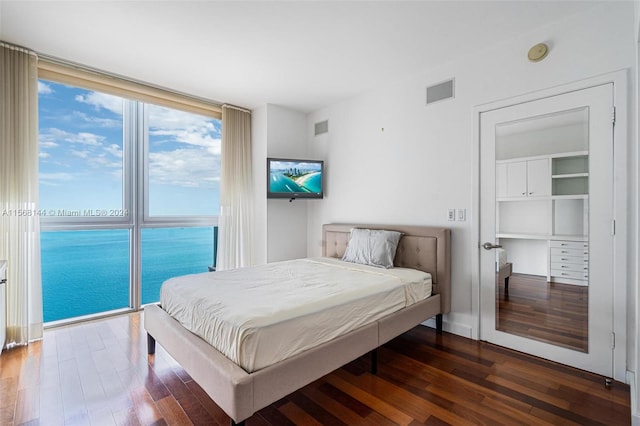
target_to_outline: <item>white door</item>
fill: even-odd
[[[605,84],[590,88],[480,113],[481,205],[480,242],[488,247],[480,249],[480,302],[481,316],[480,339],[609,377],[613,375],[612,327],[613,323],[613,124],[611,118],[613,103],[613,84]],[[513,277],[509,287],[498,281],[496,251],[491,245],[506,246],[506,257],[511,260],[514,274],[527,262],[534,263],[538,281],[548,288],[556,288],[565,285],[586,292],[588,315],[585,325],[584,347],[580,349],[553,342],[533,333],[497,330],[501,314],[501,298],[515,292]],[[502,166],[496,169],[496,161],[503,163],[512,159],[525,161],[546,159],[551,170],[542,186],[549,189],[547,195],[541,197],[502,201],[496,199],[496,171],[504,177]],[[571,271],[566,280],[551,270],[551,248],[564,245],[584,247],[580,260],[584,273]]]

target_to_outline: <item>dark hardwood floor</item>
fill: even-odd
[[[616,381],[609,389],[604,386],[602,377],[488,344],[419,326],[379,348],[378,376],[369,374],[369,357],[362,357],[255,414],[247,422],[248,426],[317,425],[458,425],[475,424],[494,425],[533,424],[630,425],[629,387]],[[43,341],[5,351],[0,357],[0,425],[228,425],[229,419],[203,391],[159,345],[155,356],[149,358],[146,353],[146,335],[142,326],[142,313],[135,313],[67,327],[47,330]]]
[[[508,290],[505,290],[504,282],[498,284],[498,302],[497,329],[509,333],[530,338],[568,348],[586,352],[588,348],[588,287],[575,285],[555,283],[548,283],[544,277],[520,274],[513,274],[509,280]]]

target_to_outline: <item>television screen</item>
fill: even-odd
[[[283,159],[279,158],[267,158],[267,198],[286,198],[290,199],[299,198],[323,198],[323,161],[316,160]]]

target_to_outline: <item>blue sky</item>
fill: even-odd
[[[39,84],[40,208],[48,210],[123,209],[123,99],[115,96],[41,80]],[[163,216],[186,215],[218,215],[218,208],[221,124],[219,120],[171,109],[150,105],[148,120],[149,150],[149,210],[151,215]]]

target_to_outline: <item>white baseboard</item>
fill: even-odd
[[[640,414],[637,410],[637,394],[635,373],[631,371],[626,371],[626,380],[630,387],[630,396],[631,416],[632,426],[640,426]]]

